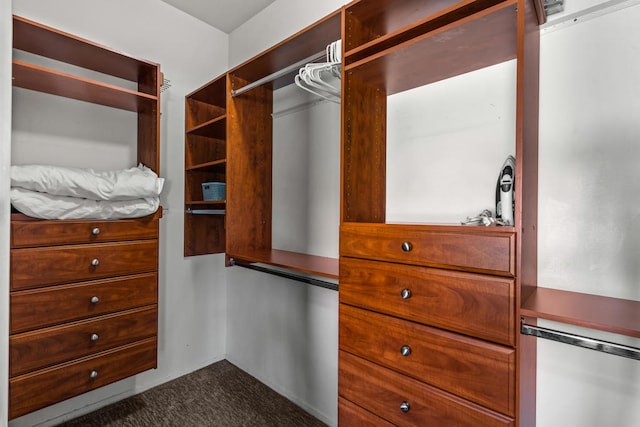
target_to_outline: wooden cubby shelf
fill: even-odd
[[[225,138],[226,130],[226,115],[222,115],[198,125],[186,130],[187,134],[198,135],[208,137],[223,139]]]
[[[528,317],[549,320],[582,327],[640,338],[640,301],[622,299],[541,287],[526,288],[523,293],[527,292],[527,297],[522,300],[521,315]]]

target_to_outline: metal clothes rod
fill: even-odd
[[[298,281],[327,289],[338,291],[338,284],[311,277],[284,271],[271,269],[253,264],[243,263],[235,263],[234,265],[257,271],[266,273],[289,279]]]
[[[308,57],[287,67],[273,73],[254,82],[235,90],[231,90],[231,96],[234,97],[242,94],[252,89],[274,80],[300,68],[302,66],[326,57],[326,52],[324,49],[323,51]]]
[[[204,215],[225,215],[227,211],[223,210],[203,209],[193,209],[189,208],[185,211],[189,214]]]
[[[613,355],[629,358],[636,360],[640,360],[640,348],[633,347],[596,339],[559,331],[542,327],[529,325],[521,323],[521,333],[525,335],[529,335],[538,337],[597,351]]]

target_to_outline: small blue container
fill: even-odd
[[[203,199],[205,201],[209,201],[226,200],[226,183],[222,182],[208,182],[202,183]]]

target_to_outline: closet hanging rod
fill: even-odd
[[[528,325],[522,322],[521,327],[521,333],[525,335],[529,335],[576,346],[597,351],[613,355],[629,358],[636,360],[640,360],[640,348],[633,347],[601,340],[564,332],[538,326]]]
[[[331,282],[300,274],[296,274],[292,272],[277,270],[249,263],[239,262],[235,261],[234,265],[257,271],[293,280],[328,289],[338,291],[338,284]]]
[[[202,215],[225,215],[226,211],[223,209],[195,209],[188,208],[185,212],[189,214]]]
[[[242,94],[252,89],[260,86],[264,84],[275,80],[285,75],[294,71],[307,64],[326,57],[326,52],[324,49],[323,51],[315,54],[282,69],[238,89],[231,90],[231,96],[234,97]]]

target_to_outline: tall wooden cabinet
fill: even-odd
[[[342,152],[342,219],[340,237],[339,417],[340,425],[533,426],[535,421],[535,343],[522,338],[519,333],[522,284],[536,285],[537,145],[538,113],[538,2],[525,0],[421,1],[360,0],[345,6],[344,57],[342,111],[343,129]],[[493,227],[432,224],[394,224],[386,221],[386,124],[387,96],[511,60],[516,60],[516,131],[513,139],[516,161],[515,226]]]
[[[11,219],[9,383],[9,417],[14,418],[152,368],[157,366],[158,296],[158,267],[159,211],[144,218],[107,221],[77,220],[39,220],[14,212]],[[160,69],[158,64],[134,58],[92,42],[14,15],[13,22],[14,48],[46,59],[84,69],[82,76],[17,59],[13,59],[13,84],[17,87],[128,111],[137,116],[137,161],[159,173]]]

